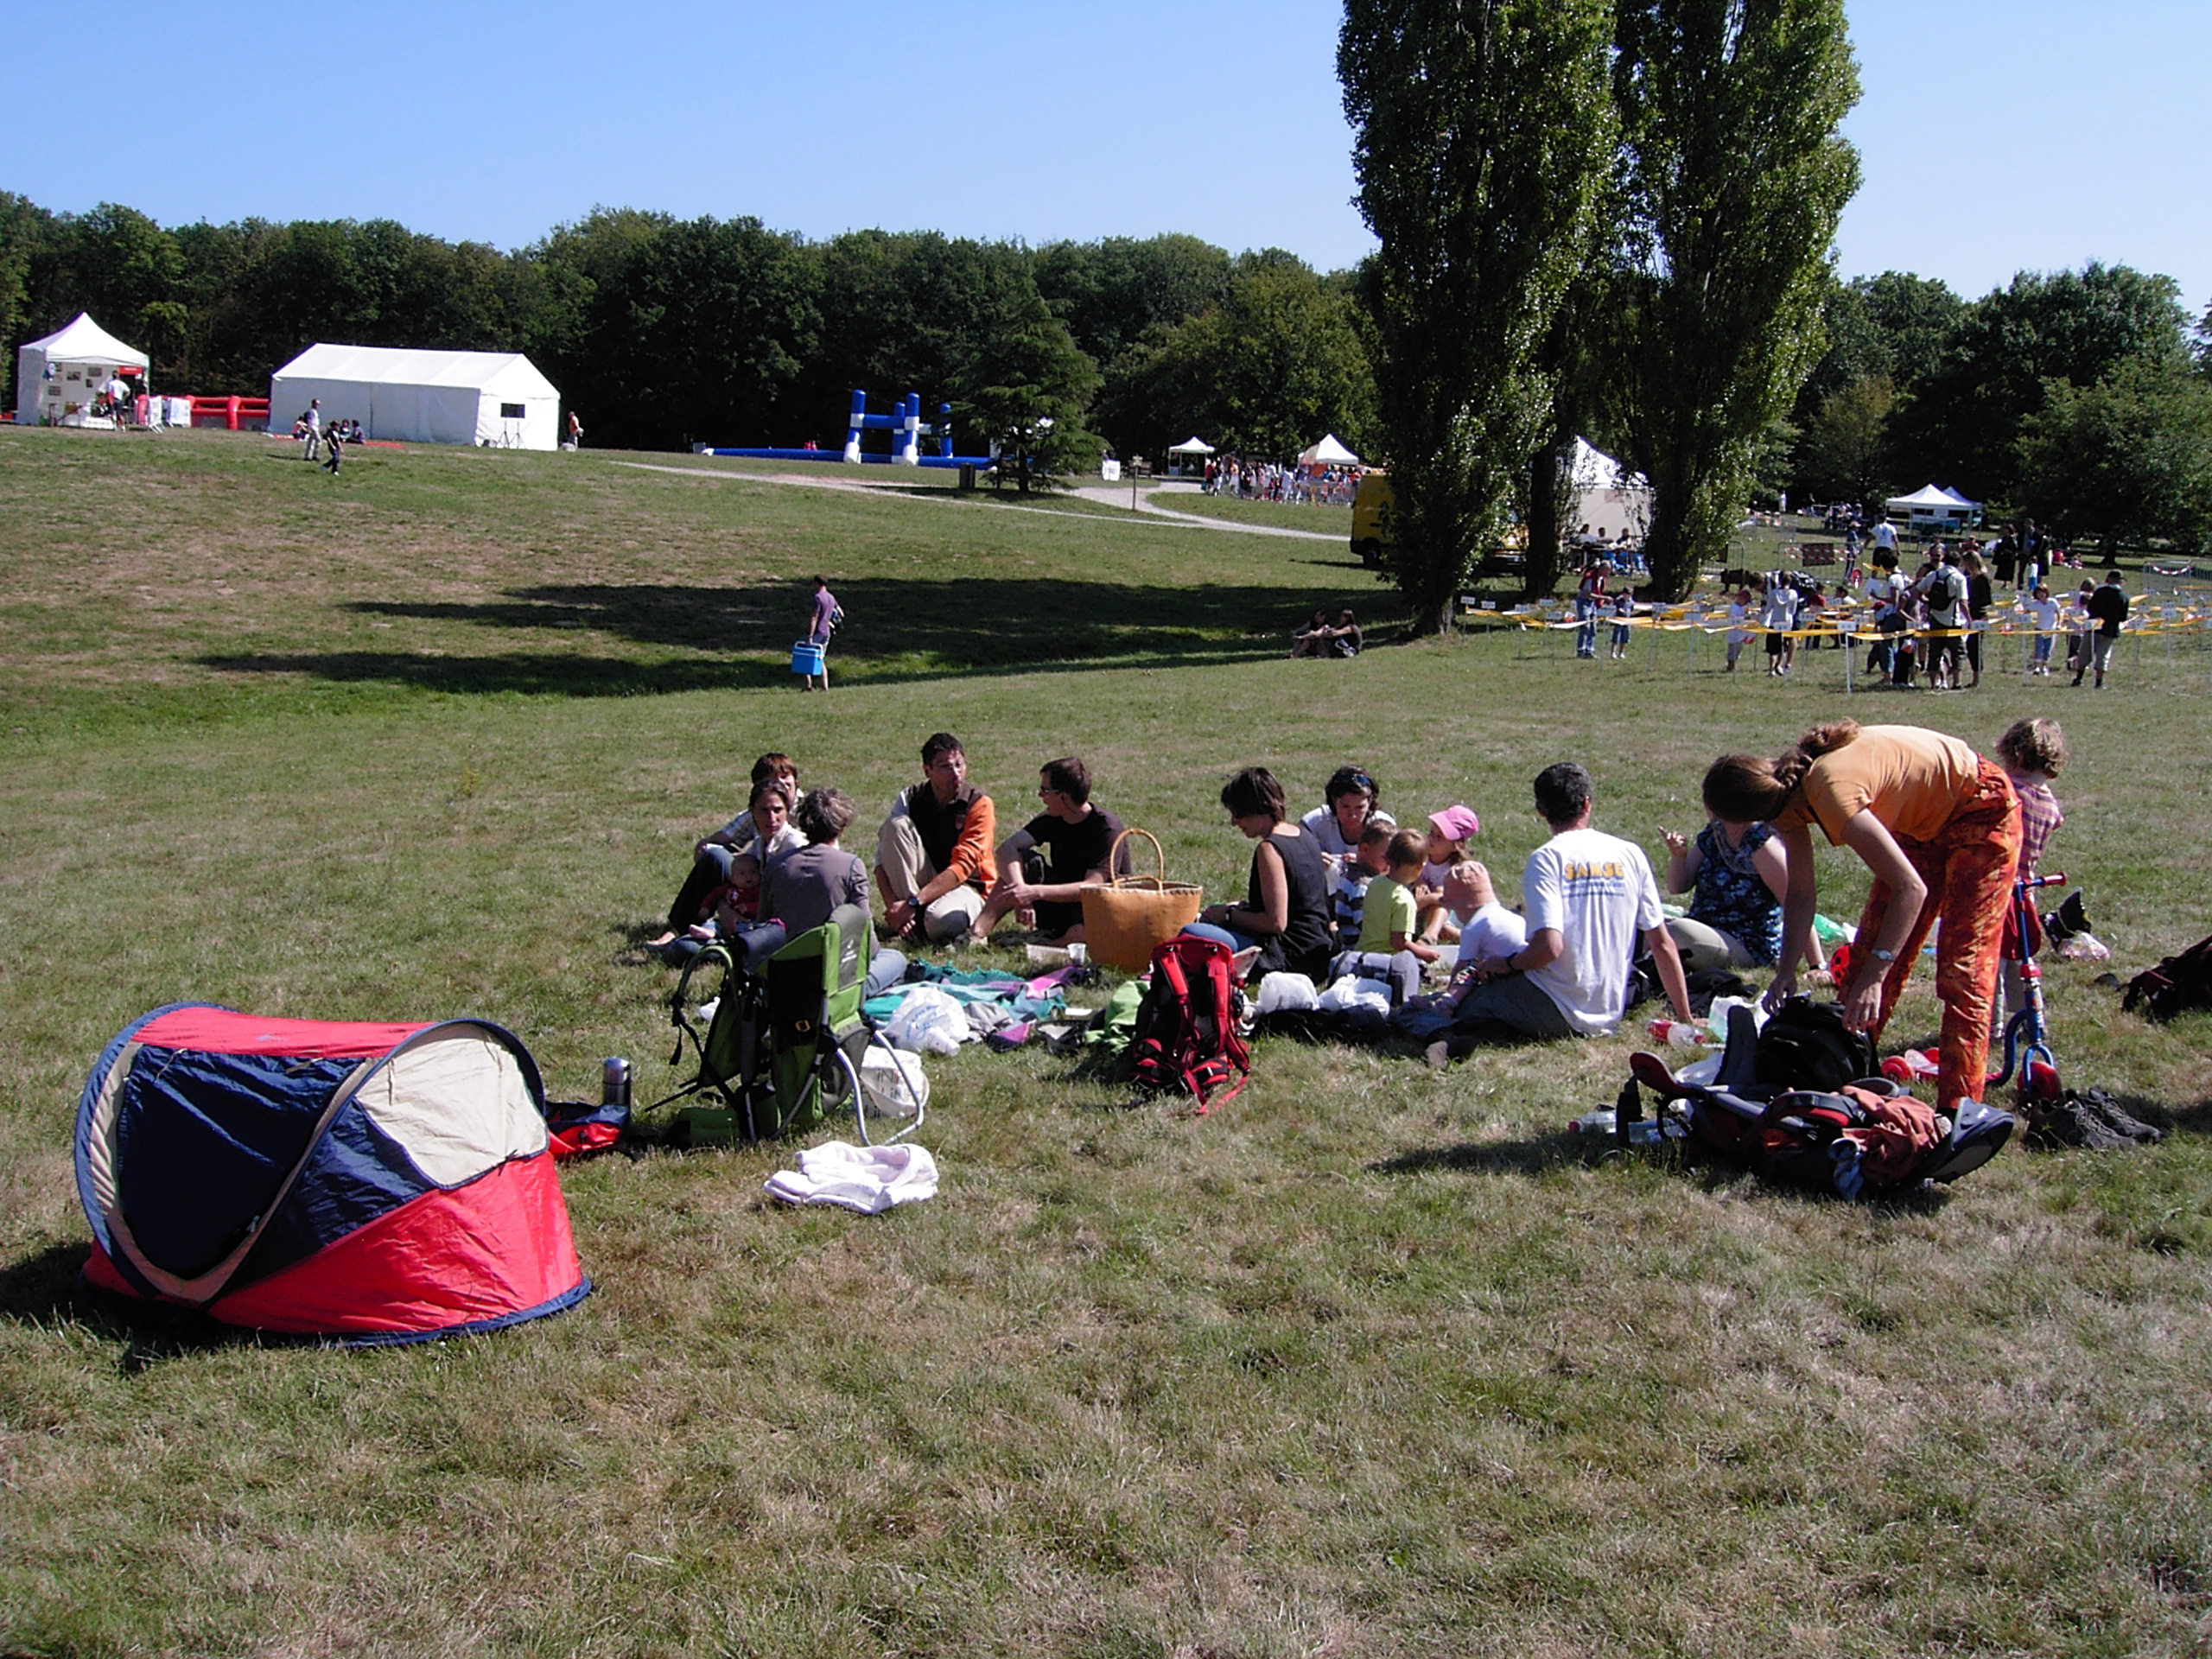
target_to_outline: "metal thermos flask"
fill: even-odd
[[[631,1103],[631,1065],[625,1057],[608,1057],[603,1063],[602,1105],[628,1107]]]

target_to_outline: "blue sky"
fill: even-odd
[[[1351,264],[1372,244],[1357,215],[1332,54],[1340,8],[1324,0],[1124,0],[1116,5],[976,0],[935,5],[588,4],[580,0],[400,0],[267,6],[202,0],[21,0],[10,21],[18,105],[0,137],[0,185],[60,211],[118,200],[172,225],[199,219],[391,217],[424,232],[516,247],[601,203],[760,220],[817,238],[868,225],[1030,241],[1185,231],[1230,248],[1284,246],[1324,269]],[[1910,269],[1977,296],[2022,269],[2059,269],[2096,258],[2175,276],[2193,315],[2212,302],[2212,125],[2203,96],[2212,60],[2202,0],[1858,0],[1850,11],[1865,93],[1847,129],[1862,152],[1865,181],[1838,237],[1845,275]],[[137,92],[134,118],[54,119],[48,110],[95,111],[104,86]],[[25,74],[25,65],[94,66]]]

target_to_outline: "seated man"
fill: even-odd
[[[1085,939],[1080,891],[1084,883],[1102,883],[1110,879],[1109,862],[1123,827],[1118,818],[1090,801],[1090,777],[1082,760],[1071,756],[1052,761],[1040,769],[1039,799],[1045,810],[1000,844],[995,855],[999,878],[973,928],[976,937],[985,937],[1009,910],[1053,943],[1073,944]],[[1128,852],[1124,847],[1118,859],[1121,874],[1128,870]]]
[[[1610,1033],[1624,1013],[1630,969],[1639,935],[1651,952],[1675,1018],[1691,1019],[1686,981],[1675,947],[1665,927],[1657,886],[1641,848],[1590,828],[1592,792],[1589,774],[1579,765],[1563,762],[1547,768],[1535,781],[1535,806],[1554,834],[1528,857],[1522,880],[1529,943],[1516,950],[1461,963],[1471,981],[1454,1001],[1451,1033],[1430,1045],[1425,1058],[1439,1067],[1483,1042]]]
[[[926,778],[900,793],[879,834],[874,880],[885,901],[884,927],[893,937],[949,943],[963,938],[983,907],[985,879],[994,836],[994,810],[991,799],[967,782],[964,751],[957,737],[940,731],[928,738],[921,751]]]

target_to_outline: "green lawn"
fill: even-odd
[[[1997,672],[1974,694],[1843,696],[1840,652],[1816,652],[1791,681],[1719,674],[1717,643],[1640,634],[1626,664],[1577,663],[1560,632],[1384,645],[1349,664],[1285,661],[1287,632],[1316,603],[1355,604],[1385,639],[1403,612],[1343,550],[914,485],[861,493],[767,482],[778,468],[682,457],[380,451],[331,480],[259,439],[0,431],[0,1654],[2179,1654],[2212,1641],[2211,1024],[2144,1025],[2087,964],[2051,964],[2061,1065],[2177,1129],[2157,1150],[2105,1158],[2012,1151],[1946,1194],[1866,1209],[1592,1152],[1562,1127],[1618,1089],[1633,1037],[1492,1054],[1439,1077],[1404,1053],[1262,1041],[1249,1089],[1203,1119],[1035,1052],[931,1061],[938,1198],[881,1218],[769,1208],[759,1190],[781,1151],[599,1159],[563,1176],[593,1295],[571,1313],[486,1338],[369,1353],[261,1346],[110,1305],[73,1285],[86,1242],[68,1156],[78,1090],[102,1044],[137,1013],[176,999],[330,1019],[483,1014],[524,1035],[557,1096],[583,1096],[607,1053],[635,1059],[641,1097],[670,1088],[665,970],[640,955],[701,830],[729,816],[754,753],[779,747],[877,815],[944,726],[1009,819],[1027,811],[1039,761],[1083,753],[1106,804],[1161,836],[1173,874],[1241,888],[1247,850],[1213,802],[1228,771],[1264,761],[1309,805],[1341,761],[1370,766],[1402,816],[1465,800],[1508,889],[1540,835],[1527,784],[1552,759],[1591,766],[1600,824],[1657,849],[1660,827],[1694,828],[1697,777],[1723,749],[1777,749],[1817,718],[1913,719],[1987,745],[2020,714],[2057,715],[2074,744],[2051,864],[2076,873],[2121,977],[2211,929],[2206,646],[2130,642],[2101,695]],[[817,569],[849,609],[830,698],[798,696],[785,661]],[[1823,909],[1855,913],[1858,867],[1824,854]],[[1891,1036],[1933,1030],[1923,987]]]

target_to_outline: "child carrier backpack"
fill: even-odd
[[[1179,935],[1160,944],[1153,952],[1151,983],[1139,1008],[1131,1049],[1136,1084],[1143,1090],[1162,1093],[1184,1092],[1195,1097],[1201,1115],[1213,1103],[1233,1098],[1249,1079],[1249,1053],[1238,1028],[1243,997],[1232,977],[1230,950],[1216,941]]]
[[[2209,937],[2180,953],[2165,957],[2156,967],[2144,970],[2128,982],[2122,1006],[2126,1012],[2141,1011],[2148,1020],[2162,1022],[2186,1011],[2212,1007],[2212,937]]]
[[[1878,1065],[1872,1039],[1846,1026],[1838,1004],[1815,1004],[1807,997],[1793,995],[1777,1009],[1756,1038],[1756,1080],[1761,1084],[1785,1089],[1834,1090],[1847,1084],[1878,1075]]]

